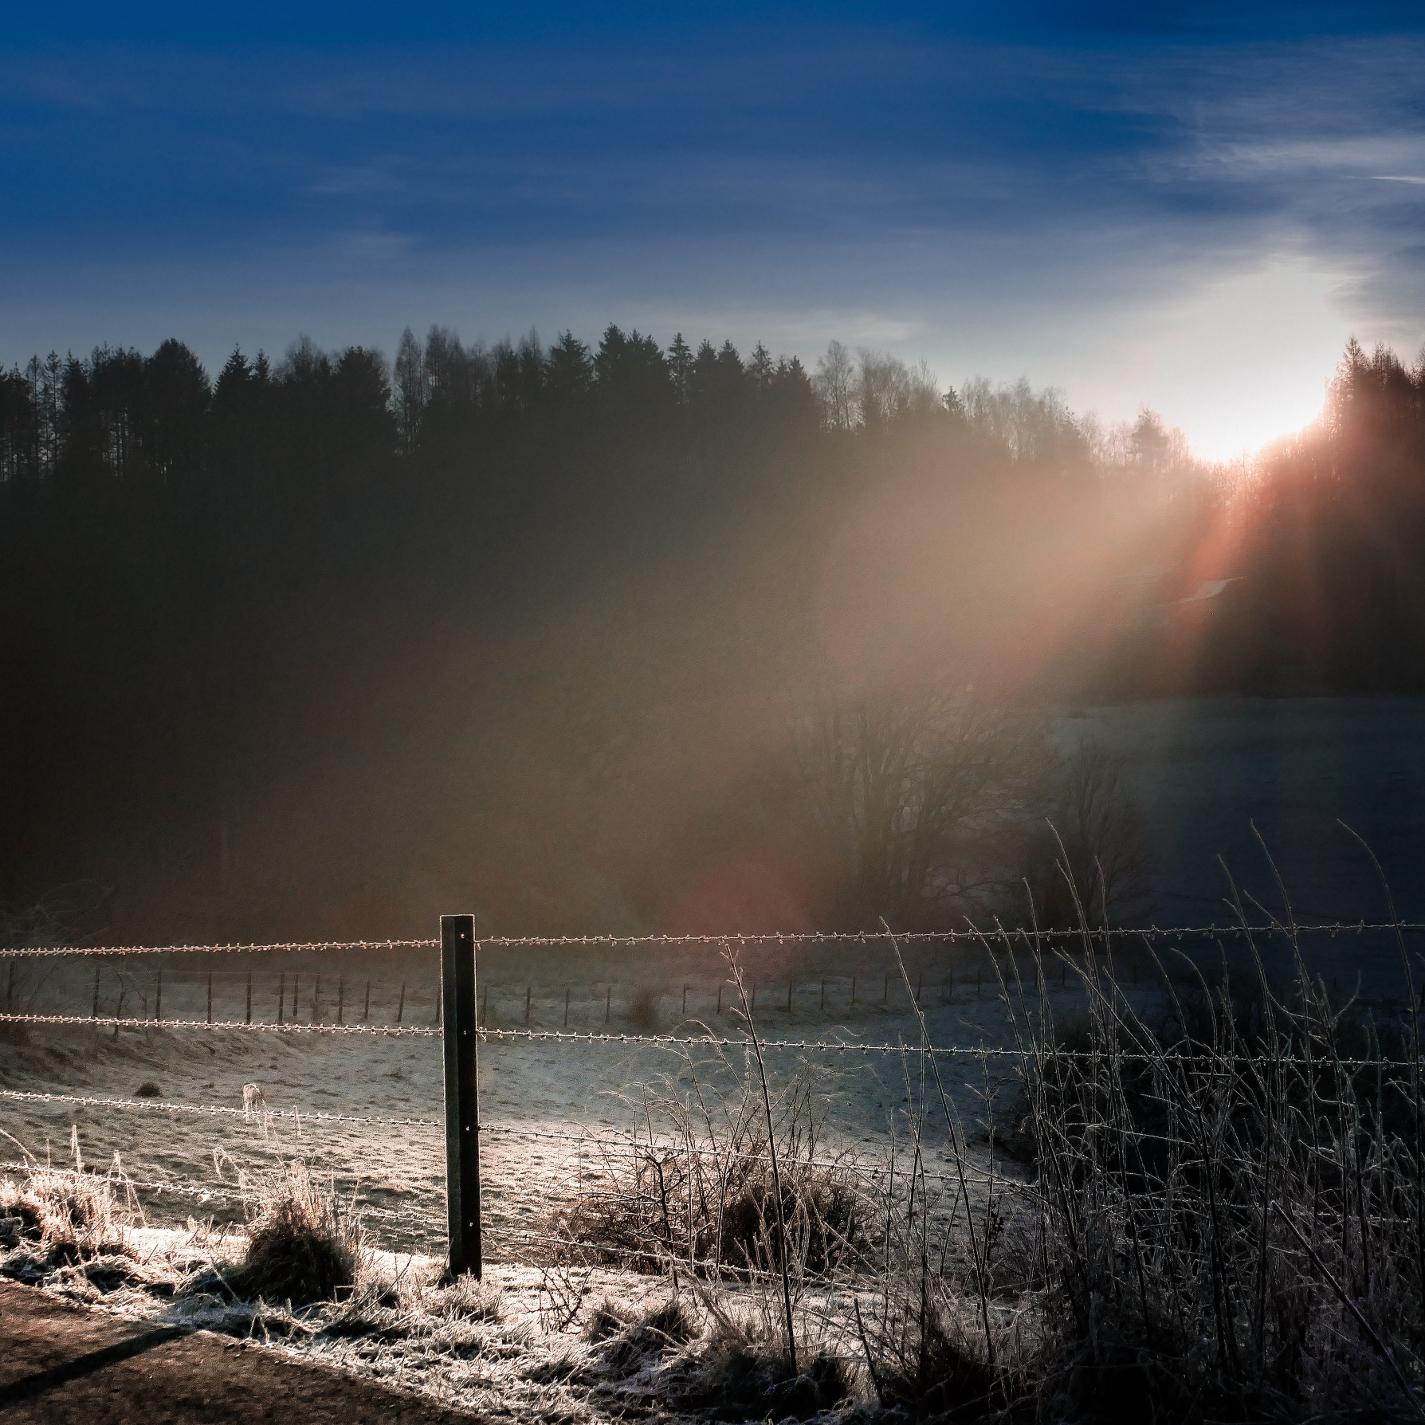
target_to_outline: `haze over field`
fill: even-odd
[[[468,902],[519,926],[947,918],[999,907],[1025,873],[1052,900],[1044,826],[1093,782],[1121,841],[1146,816],[1156,865],[1123,869],[1117,911],[1140,915],[1208,889],[1220,838],[1182,796],[1229,783],[1258,789],[1226,804],[1315,847],[1342,806],[1309,769],[1336,756],[1321,718],[1240,703],[1230,717],[1101,713],[1066,731],[1065,714],[1142,697],[1397,695],[1421,690],[1422,263],[1415,234],[1425,193],[1424,39],[1408,6],[1160,8],[1011,6],[734,7],[722,14],[329,10],[71,15],[63,37],[41,11],[10,17],[0,83],[10,206],[0,256],[13,276],[0,302],[0,489],[8,687],[0,702],[11,804],[0,893],[21,908],[73,883],[86,927],[149,937],[428,925],[435,906]],[[1404,733],[1382,741],[1371,784],[1413,796],[1418,774]],[[849,775],[871,746],[912,747],[868,808]],[[1388,863],[1412,863],[1410,820],[1356,799]],[[1236,751],[1266,742],[1297,784],[1231,773]],[[949,807],[947,749],[970,739],[975,774]],[[1209,769],[1190,788],[1155,746]],[[1173,743],[1172,726],[1216,729],[1203,744]]]

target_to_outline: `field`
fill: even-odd
[[[1229,888],[1219,855],[1243,890],[1279,911],[1282,899],[1251,828],[1256,823],[1304,919],[1377,919],[1383,911],[1381,888],[1367,857],[1337,823],[1344,820],[1370,844],[1389,877],[1403,915],[1425,918],[1425,821],[1418,812],[1425,794],[1425,698],[1229,698],[1158,701],[1088,708],[1058,721],[1058,735],[1068,746],[1084,736],[1096,738],[1122,756],[1129,790],[1142,818],[1150,866],[1150,887],[1144,917],[1164,926],[1218,920]],[[1340,955],[1327,971],[1346,972]],[[1395,981],[1387,980],[1382,992],[1394,993]]]
[[[1012,1417],[1046,1369],[1062,1404],[1076,1400],[1045,1362],[1064,1344],[1109,1373],[1155,1362],[1137,1386],[1172,1419],[1292,1418],[1308,1397],[1328,1420],[1366,1353],[1376,1418],[1409,1417],[1420,1389],[1409,1252],[1425,1243],[1395,1238],[1420,1180],[1405,1124],[1420,1110],[1400,941],[1392,930],[1205,935],[1170,927],[1232,920],[1232,908],[1206,891],[1157,903],[1162,933],[1053,941],[1041,962],[1013,936],[905,943],[903,964],[886,941],[731,944],[765,1054],[773,1136],[832,1183],[854,1183],[884,1219],[842,1266],[797,1269],[796,1329],[863,1375],[844,1400],[891,1399],[880,1370],[961,1371]],[[699,1152],[765,1158],[757,1071],[731,963],[718,945],[482,946],[480,968],[483,1218],[495,1311],[484,1297],[452,1308],[436,1280],[446,1241],[441,1029],[433,948],[18,959],[0,965],[4,1007],[75,1022],[0,1026],[0,1120],[10,1160],[110,1176],[142,1215],[126,1239],[187,1319],[308,1349],[447,1398],[572,1419],[672,1409],[694,1342],[786,1338],[772,1293],[738,1270],[709,1290],[683,1173]],[[1070,722],[1116,719],[1158,870],[1196,859],[1233,817],[1255,816],[1307,920],[1342,894],[1349,919],[1379,917],[1384,896],[1367,855],[1344,833],[1325,850],[1334,783],[1311,758],[1335,716],[1330,706],[1159,708],[1151,737],[1141,709],[1117,709]],[[257,1201],[295,1167],[364,1221],[372,1260],[397,1285],[309,1311],[190,1295],[206,1261],[239,1260]],[[1405,722],[1383,709],[1372,742],[1340,752],[1343,765],[1375,755],[1375,777],[1413,785]],[[101,1286],[71,1263],[55,1279],[73,1294],[151,1313],[155,1285]],[[1249,828],[1232,871],[1273,912],[1281,896]],[[1411,863],[1418,829],[1403,820],[1369,826],[1386,869]],[[1200,1383],[1237,1379],[1233,1400],[1162,1393],[1180,1367]],[[638,1323],[665,1311],[669,1289],[680,1306],[681,1353]],[[1229,1221],[1200,1196],[1204,1163],[1225,1161]],[[1136,1289],[1142,1304],[1079,1339],[1073,1312],[1121,1312]],[[604,1299],[622,1303],[607,1340],[632,1342],[614,1370],[599,1324]],[[1241,1372],[1271,1376],[1268,1397],[1248,1402]],[[1124,1037],[1154,1078],[1118,1058]],[[1300,1103],[1315,1102],[1311,1144],[1299,1122]],[[1199,1322],[1180,1338],[1159,1311]],[[1072,1089],[1052,1065],[1068,1044]],[[1351,1054],[1390,1064],[1361,1077]],[[959,1052],[930,1061],[921,1042]],[[1231,996],[1204,993],[1225,972]],[[1417,976],[1419,939],[1403,941]]]
[[[517,1416],[699,1415],[799,1417],[878,1404],[947,1420],[1100,1418],[1099,1389],[1127,1390],[1124,1406],[1178,1421],[1347,1418],[1360,1391],[1390,1420],[1419,1406],[1425,1223],[1417,1162],[1423,1060],[1412,1020],[1388,1004],[1336,1006],[1299,957],[1309,930],[1279,946],[1300,965],[1295,979],[1276,977],[1245,934],[1189,937],[1205,964],[1231,944],[1256,973],[1212,991],[1171,934],[1050,941],[922,941],[892,981],[888,944],[744,945],[719,967],[706,946],[600,946],[630,978],[573,984],[596,957],[585,947],[509,947],[489,953],[482,1070],[488,1287],[443,1287],[437,1010],[417,953],[352,965],[361,1013],[349,1023],[346,973],[334,1009],[317,986],[314,954],[262,957],[241,1004],[189,956],[145,957],[114,976],[125,998],[151,973],[144,1022],[111,1016],[103,971],[70,959],[15,987],[29,1011],[77,1023],[10,1022],[3,1090],[11,1145],[30,1156],[0,1179],[0,1270],[124,1309],[287,1343],[454,1400],[503,1402]]]
[[[254,1016],[275,1025],[277,987],[284,989],[283,1032],[134,1027],[41,1029],[0,1049],[0,1088],[130,1099],[130,1109],[14,1100],[4,1103],[4,1127],[33,1153],[67,1158],[72,1129],[89,1164],[106,1166],[116,1153],[134,1179],[232,1188],[239,1174],[299,1155],[377,1208],[401,1211],[402,1221],[378,1223],[379,1235],[404,1248],[436,1247],[444,1237],[442,1054],[436,1038],[300,1032],[293,1024],[335,1024],[332,973],[316,970],[317,956],[296,956],[254,967]],[[485,1027],[563,1031],[575,1034],[677,1034],[688,1043],[668,1044],[589,1040],[494,1040],[481,1047],[480,1076],[486,1223],[496,1233],[545,1220],[610,1147],[648,1128],[642,1091],[688,1078],[687,1045],[724,1088],[738,1076],[695,1042],[703,1034],[742,1038],[736,993],[715,950],[644,955],[616,981],[588,950],[495,950],[483,956]],[[920,1097],[900,1054],[837,1049],[861,1043],[918,1045],[920,1032],[898,972],[883,946],[850,949],[777,957],[762,947],[762,973],[747,980],[763,1037],[825,1043],[827,1049],[770,1049],[772,1079],[783,1086],[812,1075],[821,1130],[831,1149],[879,1162]],[[976,947],[960,946],[909,966],[936,1044],[1005,1047],[1010,1041],[994,962]],[[421,1030],[435,1028],[433,951],[369,961],[343,981],[343,1020]],[[986,1093],[1014,1078],[1007,1062],[970,1059],[956,1066],[954,1097],[973,1137],[984,1138]],[[25,1000],[38,1012],[84,1014],[94,1008],[92,971],[52,967]],[[207,1014],[208,971],[169,956],[162,990],[164,1018],[202,1021]],[[157,969],[132,963],[100,972],[99,1014],[113,1015],[126,976],[125,1010],[153,1014]],[[243,1019],[248,972],[239,956],[213,967],[214,1019]],[[1078,992],[1066,969],[1051,990],[1057,1013],[1072,1018]],[[296,1112],[400,1120],[399,1124],[346,1123],[279,1116]],[[213,1105],[222,1115],[185,1115],[155,1106],[165,1102]],[[268,1113],[242,1114],[246,1086],[257,1085]],[[192,1210],[186,1199],[158,1199],[155,1214]]]

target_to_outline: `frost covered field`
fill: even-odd
[[[439,1251],[444,1238],[442,1054],[435,1003],[434,950],[381,955],[167,956],[136,957],[123,961],[26,960],[9,991],[17,1008],[45,1014],[150,1016],[121,1026],[14,1026],[0,1041],[0,1091],[122,1100],[124,1106],[0,1097],[0,1127],[11,1139],[3,1156],[71,1163],[75,1147],[91,1169],[118,1165],[135,1182],[159,1185],[141,1194],[152,1221],[182,1221],[192,1214],[238,1219],[242,1177],[281,1162],[302,1160],[365,1206],[374,1237],[393,1248]],[[744,1027],[726,965],[714,947],[623,950],[499,947],[481,951],[483,1022],[489,1031],[576,1038],[493,1038],[480,1046],[484,1219],[490,1256],[528,1260],[527,1234],[548,1233],[552,1216],[637,1139],[667,1137],[666,1106],[704,1091],[720,1101],[748,1083],[747,1050],[704,1039],[743,1041]],[[876,1170],[892,1160],[917,1120],[931,1171],[948,1172],[946,1115],[916,1053],[922,1033],[891,951],[874,943],[793,949],[749,945],[742,955],[758,1033],[771,1044],[767,1058],[773,1090],[807,1089],[823,1150]],[[940,1059],[944,1084],[971,1162],[991,1169],[990,1123],[1005,1127],[1017,1094],[1016,1038],[1046,1009],[1060,1032],[1073,1032],[1085,1016],[1077,955],[1051,959],[1045,1001],[1032,982],[1017,985],[1009,957],[963,942],[907,947],[906,969],[936,1047],[1001,1051]],[[1121,979],[1149,1018],[1166,1012],[1141,955],[1120,950]],[[1330,956],[1384,962],[1388,938],[1370,934],[1327,941]],[[1216,941],[1166,938],[1158,948],[1177,972],[1187,951],[1211,966],[1225,951]],[[242,1021],[251,971],[254,1028],[174,1027],[170,1021],[204,1022],[212,970],[212,1020]],[[999,1152],[993,1170],[1014,1178],[1019,1166]],[[857,1045],[905,1046],[907,1052],[862,1052]],[[642,1042],[625,1036],[676,1036],[675,1043]],[[360,1031],[397,1025],[403,1037]]]
[[[1074,942],[1046,959],[1042,981],[1021,983],[1029,955],[973,942],[922,944],[905,977],[919,993],[930,1043],[971,1052],[927,1056],[906,986],[872,970],[886,946],[753,947],[766,1094],[713,956],[681,947],[609,958],[603,981],[588,950],[489,957],[482,1076],[487,1281],[442,1282],[440,1051],[428,978],[406,959],[391,1010],[388,965],[374,965],[367,1025],[335,1024],[303,959],[262,965],[261,996],[299,985],[268,1029],[219,1024],[207,1028],[207,977],[170,969],[162,993],[152,964],[150,1022],[107,1023],[102,972],[94,1024],[74,1001],[95,992],[91,967],[60,966],[19,990],[37,1013],[70,1011],[79,1024],[8,1023],[1,1100],[12,1150],[34,1156],[0,1175],[0,1272],[112,1308],[264,1340],[514,1418],[860,1418],[868,1407],[947,1418],[1093,1418],[1101,1388],[1166,1391],[1182,1420],[1340,1418],[1409,1418],[1424,1374],[1416,1320],[1420,1177],[1409,1128],[1420,1117],[1420,1042],[1390,1001],[1339,1006],[1303,967],[1294,981],[1237,975],[1224,937],[1150,936],[1169,976],[1150,979],[1144,939],[1118,932],[1109,963]],[[1192,989],[1214,960],[1232,979],[1216,998]],[[1361,956],[1384,959],[1378,934],[1349,937]],[[1291,1360],[1262,1346],[1296,1334]],[[394,1012],[406,1035],[381,1034]]]
[[[272,1024],[278,975],[286,989],[282,1030],[38,1025],[0,1042],[0,1089],[127,1100],[129,1107],[0,1099],[0,1126],[31,1154],[69,1161],[73,1133],[88,1167],[108,1166],[116,1157],[134,1180],[212,1189],[211,1201],[154,1192],[144,1198],[155,1220],[181,1220],[196,1209],[230,1216],[236,1208],[220,1196],[245,1172],[299,1157],[381,1212],[370,1224],[378,1237],[402,1248],[437,1248],[444,1232],[441,1046],[433,1035],[432,951],[407,958],[402,1025],[420,1037],[308,1032],[293,1027],[290,994],[298,985],[298,1025],[312,1019],[313,956],[255,969],[254,1010]],[[479,1050],[486,1230],[533,1230],[622,1139],[651,1129],[643,1092],[691,1084],[685,1044],[521,1039],[487,1041]],[[848,950],[773,966],[756,980],[756,1022],[764,1038],[820,1041],[830,1047],[768,1050],[774,1086],[809,1077],[828,1150],[883,1162],[921,1090],[913,1056],[838,1050],[859,1043],[918,1045],[920,1030],[882,947],[861,948],[853,989]],[[716,952],[680,957],[664,977],[645,959],[640,980],[611,981],[588,974],[590,957],[563,950],[523,961],[527,974],[517,978],[512,952],[490,952],[484,1001],[486,1027],[524,1029],[528,994],[530,1029],[564,1032],[566,987],[570,1033],[743,1037],[732,985],[719,973]],[[976,950],[955,951],[959,960],[912,968],[936,1044],[1008,1046],[1011,1039],[992,965]],[[986,1092],[1014,1077],[1009,1060],[955,1060],[946,1076],[972,1144],[985,1138]],[[93,1008],[92,969],[37,961],[26,1003],[42,1013],[87,1013]],[[204,1020],[207,1010],[207,973],[188,964],[169,959],[162,994],[164,1019]],[[240,957],[228,956],[215,977],[214,1019],[242,1018],[246,987]],[[375,981],[368,1024],[393,1024],[402,976],[383,963],[369,966]],[[723,1090],[743,1071],[743,1052],[693,1044],[694,1056]],[[125,1006],[153,1014],[155,968],[145,964],[136,977]],[[348,976],[343,1019],[361,1021],[367,974]],[[101,975],[100,1015],[113,1015],[118,1002],[107,965]],[[1072,1018],[1076,991],[1069,977],[1053,991],[1058,1012]],[[328,970],[318,1022],[332,1026],[336,1012]],[[933,1120],[925,1128],[931,1152],[946,1133]],[[323,1113],[392,1122],[351,1123],[319,1118]],[[166,1104],[218,1109],[216,1113],[167,1109]]]

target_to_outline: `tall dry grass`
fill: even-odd
[[[1184,955],[1154,956],[1152,983],[1117,973],[1114,935],[1087,928],[1061,960],[1081,986],[1081,1016],[1069,1030],[1055,1023],[1049,984],[1060,968],[1041,955],[1002,956],[1001,992],[1021,1056],[1019,1127],[1032,1152],[1031,1178],[995,1207],[993,1161],[960,1167],[969,1272],[934,1271],[929,1217],[908,1220],[898,1256],[878,1287],[879,1311],[857,1310],[866,1373],[881,1401],[927,1417],[953,1419],[1224,1421],[1395,1421],[1425,1416],[1425,1110],[1414,964],[1398,933],[1403,1011],[1383,1024],[1351,1002],[1337,1004],[1308,966],[1290,912],[1268,931],[1287,956],[1268,956],[1242,908],[1241,954],[1210,975]],[[935,1092],[958,1164],[965,1138],[948,1094]],[[940,1085],[935,1056],[926,1053],[928,1079]]]
[[[1089,928],[1062,955],[1008,954],[987,935],[1019,1057],[1016,1124],[1029,1164],[1014,1173],[979,1141],[957,1106],[964,1100],[920,1017],[921,1042],[905,1055],[918,1112],[898,1150],[901,1173],[875,1181],[856,1171],[829,1175],[810,1103],[798,1113],[793,1089],[779,1089],[752,1052],[734,1091],[711,1100],[696,1072],[682,1092],[644,1101],[648,1132],[572,1208],[563,1225],[582,1239],[659,1252],[665,1267],[696,1260],[724,1266],[767,1342],[795,1366],[798,1340],[836,1340],[856,1358],[863,1392],[885,1408],[921,1419],[1057,1421],[1395,1421],[1425,1416],[1425,1079],[1412,960],[1399,940],[1405,1009],[1386,1023],[1332,996],[1309,968],[1289,917],[1270,927],[1274,956],[1244,927],[1240,955],[1211,973],[1181,955],[1152,953],[1123,976],[1113,933]],[[1067,974],[1080,989],[1074,1023],[1056,1023],[1050,986]],[[827,1276],[845,1280],[839,1323],[819,1322]]]

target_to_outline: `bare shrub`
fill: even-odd
[[[870,927],[881,917],[902,928],[938,927],[984,908],[1020,882],[1027,821],[1042,814],[1052,760],[1040,725],[991,692],[967,682],[962,669],[953,674],[916,673],[875,686],[853,687],[825,680],[800,701],[792,720],[797,783],[812,856],[838,901],[826,908],[837,924]]]
[[[1048,799],[1048,826],[1028,850],[1027,878],[1038,924],[1076,927],[1082,915],[1099,924],[1121,917],[1141,901],[1147,882],[1147,862],[1141,815],[1127,788],[1124,759],[1096,738],[1085,738],[1061,760],[1048,779],[1052,791]]]

